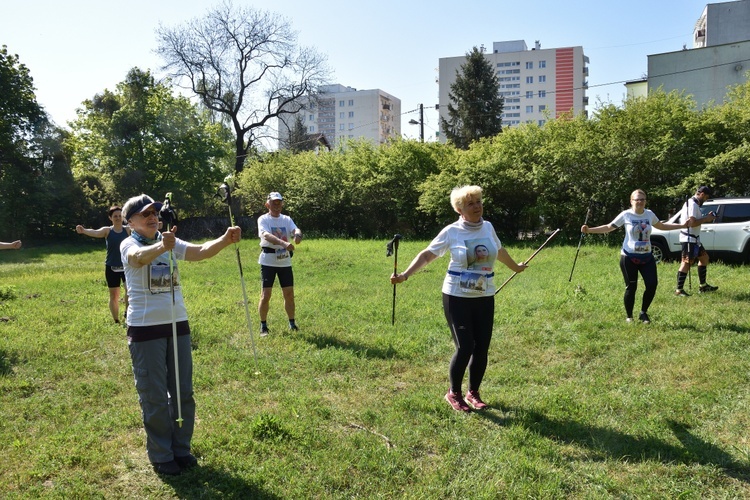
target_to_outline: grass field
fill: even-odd
[[[617,248],[583,243],[572,282],[568,281],[576,247],[554,246],[544,250],[496,296],[495,332],[482,394],[490,409],[466,415],[453,411],[442,398],[447,388],[447,366],[453,348],[441,309],[440,289],[448,258],[441,258],[398,288],[395,327],[391,323],[393,257],[386,257],[385,241],[306,240],[294,255],[299,333],[288,333],[278,286],[272,298],[268,338],[257,337],[257,242],[246,238],[240,245],[249,293],[260,375],[256,373],[234,252],[230,247],[210,261],[181,264],[181,276],[193,333],[197,422],[193,445],[201,466],[175,478],[160,478],[150,469],[123,326],[111,323],[103,274],[104,245],[40,247],[0,253],[0,489],[5,498],[750,498],[749,385],[750,336],[748,266],[710,265],[708,282],[720,286],[718,292],[681,299],[672,296],[677,264],[659,264],[660,288],[649,312],[653,324],[625,324]],[[426,243],[403,240],[398,255],[401,271]],[[517,261],[528,258],[534,246],[508,248]],[[512,273],[502,266],[495,269],[501,282]],[[697,292],[697,275],[692,273],[692,290]]]

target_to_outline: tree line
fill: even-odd
[[[638,187],[648,192],[648,207],[665,220],[701,184],[713,186],[715,197],[750,196],[750,82],[731,90],[724,105],[698,110],[692,98],[676,92],[654,92],[646,98],[630,98],[620,106],[605,104],[588,117],[550,119],[545,125],[525,124],[473,142],[465,150],[449,144],[396,141],[379,147],[356,141],[339,150],[300,153],[278,152],[251,159],[237,179],[239,196],[245,212],[261,212],[266,192],[279,189],[287,197],[287,207],[301,228],[348,237],[384,237],[397,232],[426,238],[455,217],[447,198],[452,186],[474,183],[484,188],[485,216],[506,239],[560,227],[569,238],[577,237],[588,207],[592,207],[591,223],[606,223],[629,205],[629,194]]]
[[[357,140],[311,151],[298,148],[268,152],[258,145],[270,122],[281,111],[270,104],[307,95],[326,79],[325,60],[309,49],[298,49],[286,20],[226,3],[204,19],[176,28],[161,28],[159,49],[173,77],[158,82],[149,71],[133,67],[113,90],[105,89],[83,102],[68,130],[53,125],[36,99],[30,70],[4,46],[0,50],[0,239],[50,240],[74,236],[74,224],[105,225],[107,208],[143,191],[157,198],[171,191],[182,217],[223,216],[226,210],[214,193],[228,175],[234,185],[234,213],[247,217],[262,214],[267,193],[280,190],[286,198],[286,209],[308,234],[365,238],[388,237],[395,233],[426,238],[455,217],[447,195],[456,184],[479,184],[485,189],[485,214],[505,239],[561,227],[569,238],[576,238],[588,207],[592,207],[591,223],[604,223],[628,205],[629,192],[640,187],[649,194],[648,206],[664,219],[700,184],[712,185],[716,196],[747,196],[750,192],[750,81],[731,90],[724,103],[699,110],[690,95],[657,91],[644,98],[630,98],[620,105],[600,102],[589,118],[567,116],[501,130],[498,123],[503,104],[495,89],[478,96],[473,87],[490,88],[498,82],[475,47],[452,89],[449,120],[441,124],[449,144],[396,140],[380,146]],[[221,40],[244,40],[222,64],[207,66]],[[281,72],[260,86],[247,85],[254,73],[264,75],[277,69]],[[199,100],[194,102],[175,91],[184,80]],[[197,33],[216,33],[217,43],[195,44]],[[253,93],[263,97],[253,106]]]

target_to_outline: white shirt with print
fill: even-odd
[[[286,242],[293,241],[293,236],[297,227],[291,218],[287,215],[281,214],[277,217],[273,217],[270,213],[266,213],[258,218],[258,235],[261,240],[259,246],[275,249],[274,253],[261,252],[257,263],[265,266],[278,267],[291,267],[291,257],[288,251],[280,245],[274,245],[262,238],[264,231],[275,236]]]
[[[632,208],[622,212],[613,220],[611,224],[617,227],[625,226],[625,238],[622,247],[622,254],[648,254],[652,252],[650,237],[653,228],[653,224],[660,222],[658,218],[650,209],[645,209],[642,214],[637,214]]]
[[[120,248],[125,273],[129,304],[128,309],[127,323],[131,326],[150,326],[171,323],[173,319],[172,314],[172,296],[170,292],[152,293],[150,280],[151,272],[151,266],[159,262],[169,262],[169,251],[162,254],[150,264],[139,267],[134,267],[128,264],[127,257],[129,250],[134,247],[146,246],[130,236],[123,241]],[[177,285],[175,289],[175,321],[188,321],[187,312],[184,304],[181,286]],[[175,259],[184,261],[187,245],[185,241],[177,239],[173,251]],[[173,263],[174,273],[177,274],[176,263]]]
[[[491,223],[486,221],[482,222],[481,226],[472,227],[467,224],[461,219],[447,226],[434,238],[426,249],[439,257],[443,256],[446,252],[450,252],[451,258],[441,292],[449,295],[461,297],[477,297],[494,295],[495,287],[492,274],[498,251],[502,246],[500,241]]]

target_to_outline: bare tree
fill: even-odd
[[[297,101],[302,97],[316,93],[319,86],[327,83],[329,71],[324,57],[311,48],[297,46],[297,34],[286,19],[276,14],[250,7],[235,7],[229,0],[208,12],[204,18],[194,19],[183,25],[172,28],[161,26],[157,29],[158,47],[157,51],[165,60],[164,70],[168,71],[176,83],[193,91],[208,109],[223,115],[230,121],[235,133],[235,171],[240,172],[250,151],[259,148],[259,141],[274,137],[269,121],[283,114],[295,113],[299,108]]]

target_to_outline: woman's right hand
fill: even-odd
[[[409,278],[403,274],[394,273],[390,278],[391,284],[396,284],[401,283],[407,280]]]
[[[161,239],[162,246],[165,251],[173,250],[175,246],[176,240],[175,231],[176,233],[176,226],[173,226],[170,231],[162,232],[162,241]]]

